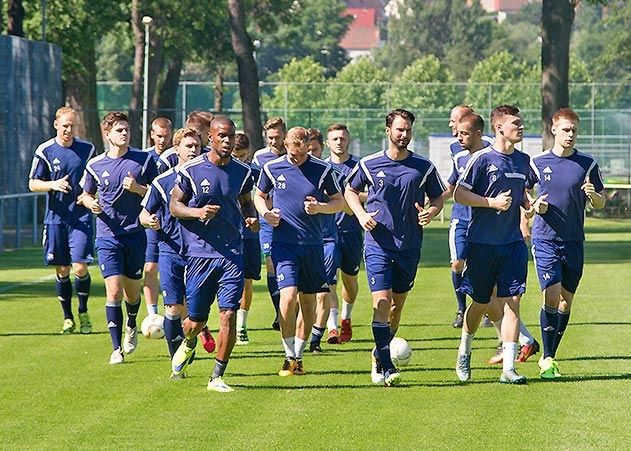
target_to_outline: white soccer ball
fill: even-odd
[[[395,366],[405,366],[409,364],[411,360],[412,356],[412,349],[408,342],[404,339],[399,337],[394,337],[390,343],[390,353],[392,361]]]
[[[153,339],[160,339],[164,337],[164,316],[157,314],[153,314],[144,318],[141,324],[141,329],[142,333],[146,338]]]

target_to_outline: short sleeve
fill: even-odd
[[[271,192],[274,186],[268,167],[263,167],[265,168],[261,171],[259,179],[257,183],[257,189],[263,193],[267,193]]]
[[[154,182],[148,189],[143,199],[141,204],[147,212],[151,214],[155,214],[161,207],[163,205],[161,196],[158,188]]]
[[[363,161],[360,161],[350,173],[347,180],[347,184],[354,190],[358,192],[363,192],[370,183],[369,174],[368,170]]]
[[[88,165],[85,170],[80,183],[81,188],[87,193],[93,195],[97,192],[98,182],[93,173],[92,168]]]
[[[342,192],[336,175],[334,170],[330,166],[325,170],[327,171],[324,177],[322,185],[323,189],[326,194],[330,196]]]
[[[41,156],[36,154],[33,159],[29,176],[30,179],[36,179],[46,181],[50,181],[51,177],[50,169],[48,165]]]
[[[432,166],[425,183],[425,191],[427,195],[430,199],[434,199],[440,197],[445,190],[445,186],[438,173],[436,169]]]

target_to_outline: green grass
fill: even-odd
[[[446,224],[434,223],[427,229],[421,267],[406,306],[399,334],[410,341],[414,349],[413,362],[403,369],[404,385],[389,390],[371,385],[369,375],[370,323],[371,311],[364,273],[360,275],[361,292],[354,313],[354,340],[349,344],[325,347],[325,354],[305,357],[306,377],[281,378],[276,375],[283,359],[279,335],[268,328],[273,315],[263,282],[255,284],[255,298],[249,320],[251,345],[235,348],[225,379],[237,389],[231,394],[209,393],[205,388],[213,359],[201,350],[200,358],[190,368],[190,378],[175,383],[168,379],[169,367],[164,341],[141,339],[139,349],[122,365],[112,367],[107,363],[111,349],[103,312],[104,292],[98,269],[93,267],[93,295],[90,302],[95,331],[91,336],[60,336],[61,316],[49,269],[43,268],[40,249],[25,249],[0,255],[0,348],[3,360],[0,369],[0,448],[65,449],[282,449],[544,449],[630,449],[631,315],[628,286],[631,279],[631,222],[588,219],[585,274],[578,292],[570,324],[557,358],[565,378],[557,382],[540,382],[535,358],[517,368],[530,379],[527,386],[505,386],[498,384],[499,368],[485,365],[495,346],[494,331],[482,328],[474,342],[472,383],[459,384],[453,371],[460,332],[451,328],[455,305],[449,273]],[[541,297],[531,264],[528,291],[523,299],[522,318],[538,338],[538,319]],[[216,309],[210,326],[217,328]]]

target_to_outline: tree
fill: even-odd
[[[25,36],[23,27],[23,23],[25,16],[25,11],[21,0],[8,0],[8,19],[7,34],[21,37]]]

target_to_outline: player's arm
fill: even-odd
[[[455,186],[448,183],[447,182],[446,189],[442,195],[443,203],[443,205],[445,201],[452,198],[454,192]]]
[[[180,188],[176,183],[173,189],[169,205],[171,215],[179,219],[198,219],[202,221],[206,221],[212,219],[216,215],[220,208],[220,205],[206,205],[200,208],[190,207],[187,205],[190,199],[188,197]]]
[[[79,197],[77,202],[80,203],[94,214],[97,215],[102,212],[102,208],[98,199],[95,195],[84,190],[82,194]]]
[[[581,187],[582,190],[584,191],[588,198],[591,206],[595,209],[600,209],[604,208],[606,201],[606,193],[604,189],[599,192],[596,192],[595,187],[591,182],[589,176]]]
[[[141,223],[145,228],[149,228],[154,230],[158,230],[161,228],[160,221],[155,213],[149,213],[144,207],[139,215],[139,219]]]
[[[424,226],[429,224],[433,218],[439,214],[442,209],[444,204],[444,200],[442,195],[434,198],[429,198],[429,206],[426,208],[421,207],[418,203],[415,203],[418,213],[418,221],[419,225]]]
[[[457,185],[454,190],[453,196],[455,201],[461,204],[481,208],[491,208],[500,211],[507,211],[512,203],[511,190],[501,193],[495,197],[484,197],[473,192],[468,188],[462,185]]]
[[[124,189],[144,197],[147,191],[148,187],[137,182],[130,170],[127,175],[123,180],[122,184]]]
[[[528,210],[527,210],[522,206],[520,209],[520,230],[524,240],[529,240],[531,236],[530,231],[529,218],[527,215]]]
[[[241,208],[242,215],[243,215],[246,227],[255,233],[259,231],[259,223],[256,209],[252,200],[250,192],[239,195],[239,201]]]
[[[60,179],[48,181],[39,179],[29,179],[29,190],[33,192],[45,192],[56,191],[64,193],[69,193],[73,187],[68,183],[69,175],[66,175]]]
[[[318,202],[313,196],[307,196],[304,202],[304,207],[306,212],[311,215],[318,214],[333,214],[343,210],[345,202],[344,198],[340,192],[328,196],[329,198],[328,202]]]
[[[275,208],[272,209],[268,208],[268,193],[262,191],[258,187],[254,196],[254,205],[260,216],[262,216],[268,223],[274,227],[279,226],[281,217],[281,212],[279,209]]]
[[[346,189],[344,193],[344,197],[348,205],[354,213],[363,229],[368,232],[377,226],[377,223],[373,217],[379,212],[379,210],[369,213],[364,209],[360,196],[360,192],[347,185]]]

